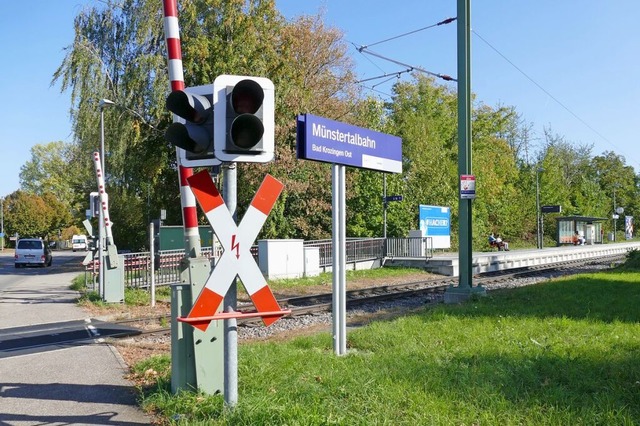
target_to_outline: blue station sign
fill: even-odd
[[[399,137],[308,114],[302,114],[297,117],[297,155],[299,159],[319,161],[393,173],[402,173],[402,141]]]

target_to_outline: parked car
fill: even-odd
[[[30,238],[25,238],[18,240],[15,251],[15,268],[23,267],[29,265],[37,265],[43,267],[52,265],[52,252],[48,245],[44,243],[44,241],[40,239]]]

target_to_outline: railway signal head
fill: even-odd
[[[98,192],[91,192],[89,198],[90,214],[91,212],[90,217],[99,217],[99,213],[101,209],[100,197]]]
[[[205,85],[173,91],[168,96],[166,102],[167,109],[180,117],[166,129],[165,136],[167,141],[180,148],[181,165],[189,167],[220,165],[220,161],[215,158],[213,150],[213,90],[211,85]]]
[[[262,163],[272,161],[274,156],[274,85],[269,79],[258,77],[220,75],[214,82],[213,89],[214,107],[214,151],[216,158],[222,161],[237,162],[258,162]]]

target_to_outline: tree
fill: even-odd
[[[312,239],[329,238],[331,231],[331,170],[330,165],[311,161],[299,161],[296,157],[296,114],[305,112],[358,125],[358,116],[352,112],[359,97],[356,88],[352,62],[347,55],[347,47],[341,32],[324,24],[320,15],[300,17],[282,27],[277,42],[277,61],[271,76],[277,88],[276,113],[276,161],[263,166],[240,165],[240,176],[247,187],[239,188],[238,198],[240,212],[246,208],[265,172],[269,172],[285,183],[284,193],[268,219],[261,237],[267,236],[267,232],[274,232],[282,238],[299,238]]]
[[[47,234],[47,238],[50,239],[54,238],[61,234],[62,230],[66,229],[74,224],[74,220],[67,204],[62,202],[55,194],[48,192],[42,195],[42,199],[48,208],[43,212],[47,217],[48,227]]]
[[[509,239],[523,238],[522,225],[535,207],[530,210],[525,206],[531,206],[534,201],[533,197],[528,197],[518,187],[520,171],[517,166],[518,157],[513,143],[509,137],[518,131],[518,117],[511,108],[499,107],[495,109],[486,105],[481,105],[475,109],[472,123],[473,129],[473,172],[477,177],[476,199],[474,203],[473,219],[474,239],[475,244],[484,247],[488,235],[493,232]]]
[[[382,172],[355,168],[349,168],[347,171],[348,199],[346,203],[346,217],[347,235],[355,237],[378,237],[384,234],[384,203],[382,199],[384,182],[388,180],[387,187],[390,191],[391,175]],[[354,111],[355,118],[362,127],[382,132],[386,131],[387,123],[383,102],[370,96],[358,103]],[[394,211],[394,206],[388,206],[387,229],[391,228],[390,224],[394,216],[390,212]]]
[[[158,205],[166,208],[177,221],[181,214],[180,204],[172,205],[180,192],[175,169],[175,150],[163,139],[163,130],[171,119],[164,106],[168,83],[161,14],[161,3],[145,0],[127,0],[120,2],[109,0],[100,5],[80,11],[74,22],[75,36],[73,44],[67,48],[67,55],[54,75],[53,82],[60,82],[62,91],[70,89],[72,105],[71,115],[74,135],[73,162],[79,165],[78,185],[74,188],[77,196],[86,205],[88,193],[98,190],[92,154],[99,149],[100,110],[98,106],[99,99],[106,98],[116,102],[114,107],[104,109],[106,164],[106,188],[108,193],[126,193],[141,198],[150,198]],[[131,205],[129,212],[132,218],[148,217],[146,210],[151,203],[138,202]],[[146,229],[145,223],[137,222],[130,226]],[[76,216],[84,217],[84,208]],[[121,243],[128,247],[129,242],[125,239]]]
[[[31,148],[31,159],[21,167],[20,176],[21,187],[24,191],[38,195],[42,197],[46,194],[51,194],[57,205],[61,204],[57,210],[64,215],[65,220],[70,211],[75,212],[77,217],[83,216],[87,197],[80,197],[76,190],[79,186],[81,169],[78,163],[73,160],[73,145],[59,141],[36,145]]]
[[[347,60],[345,45],[338,31],[325,28],[321,20],[308,16],[288,25],[279,14],[272,1],[248,0],[185,0],[180,3],[180,21],[185,82],[187,86],[211,83],[219,74],[259,75],[271,78],[278,88],[276,138],[278,157],[277,163],[261,166],[240,166],[239,207],[244,209],[267,170],[285,181],[286,189],[263,231],[263,235],[314,237],[327,235],[330,209],[328,185],[314,183],[318,177],[325,183],[329,167],[322,164],[299,164],[295,158],[295,112],[308,111],[335,118],[348,115],[354,77]],[[96,100],[106,98],[115,101],[117,107],[105,109],[106,170],[107,191],[151,201],[131,203],[129,219],[155,217],[155,212],[144,212],[152,206],[168,209],[168,222],[178,223],[181,213],[173,148],[165,141],[160,130],[167,127],[171,115],[163,108],[168,84],[159,2],[147,0],[126,0],[122,2],[107,0],[103,5],[82,11],[75,20],[76,37],[53,81],[62,83],[62,90],[71,89],[75,145],[74,157],[83,165],[85,181],[90,183],[77,191],[90,192],[93,186],[91,154],[96,148],[99,113]]]
[[[611,217],[614,213],[614,205],[625,209],[624,215],[630,215],[636,217],[640,214],[640,207],[638,203],[638,199],[640,195],[640,190],[638,186],[638,178],[631,166],[627,166],[624,157],[609,151],[591,159],[590,166],[595,173],[594,180],[599,188],[600,207],[599,214],[603,217]],[[613,230],[613,223],[609,221],[604,224],[611,227],[606,229]]]
[[[70,174],[70,170],[73,165],[69,161],[69,154],[70,146],[61,141],[35,145],[31,149],[31,159],[24,164],[21,168],[20,175],[20,183],[23,190],[39,195],[49,192],[55,194],[59,200],[70,203],[72,199],[72,191],[69,178]]]
[[[455,93],[445,86],[435,84],[433,78],[416,75],[414,82],[400,82],[395,85],[392,101],[387,104],[389,119],[389,133],[401,136],[403,143],[403,176],[395,176],[391,179],[392,185],[401,184],[400,190],[404,197],[403,202],[394,206],[394,216],[402,218],[399,224],[400,229],[396,229],[389,235],[406,236],[409,229],[417,229],[420,204],[450,206],[454,217],[457,210],[457,157],[456,134],[457,99]]]
[[[5,198],[4,202],[5,214],[4,219],[6,232],[9,236],[17,234],[22,237],[47,238],[51,227],[50,220],[49,208],[43,199],[37,195],[18,190]]]
[[[561,205],[563,215],[599,216],[597,198],[599,194],[594,192],[594,177],[590,163],[591,151],[592,147],[587,145],[576,145],[569,142],[562,136],[554,133],[550,128],[544,128],[545,144],[539,155],[539,164],[544,170],[540,175],[540,195],[541,205]],[[555,235],[557,223],[550,215],[543,215],[545,235]]]

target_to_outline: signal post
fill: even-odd
[[[201,257],[185,258],[182,273],[182,284],[175,286],[172,296],[172,390],[196,388],[210,394],[223,392],[227,406],[234,406],[237,402],[237,342],[236,317],[244,315],[263,316],[265,324],[270,324],[286,313],[279,308],[266,284],[252,257],[246,254],[272,206],[267,209],[262,221],[245,219],[235,228],[236,179],[235,162],[270,162],[274,157],[274,85],[269,79],[258,77],[221,75],[210,85],[199,86],[173,91],[167,98],[167,108],[178,116],[165,133],[166,140],[179,148],[181,165],[192,167],[222,166],[227,210],[226,214],[212,214],[211,203],[214,199],[217,207],[225,203],[214,185],[208,172],[201,172],[187,179],[225,251],[214,268],[208,259]],[[257,294],[253,300],[259,313],[245,314],[236,312],[236,278],[241,270],[248,275],[243,282],[249,294]],[[223,283],[228,287],[214,288],[212,279],[214,275],[218,277],[231,277],[231,282]],[[239,263],[230,260],[250,257],[254,267],[238,267]],[[226,223],[225,227],[214,223],[221,220]],[[261,187],[258,193],[267,194]]]

